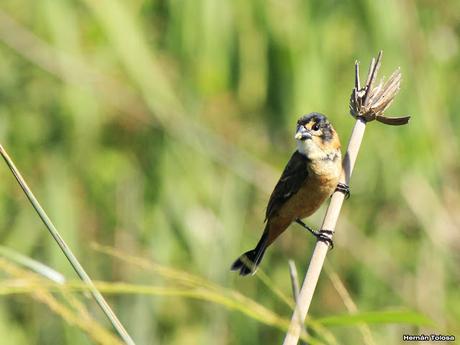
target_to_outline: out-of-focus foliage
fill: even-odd
[[[435,332],[460,335],[459,255],[460,243],[460,156],[459,152],[460,1],[394,0],[318,1],[278,0],[264,1],[196,1],[44,0],[40,1],[2,0],[0,7],[0,142],[7,148],[48,213],[94,279],[155,286],[170,286],[163,276],[95,251],[89,244],[95,242],[115,247],[117,251],[181,269],[242,293],[274,313],[288,319],[292,310],[257,277],[242,279],[229,272],[229,265],[239,254],[253,246],[260,236],[267,197],[294,147],[293,132],[296,118],[315,110],[327,114],[346,143],[354,121],[348,114],[348,101],[353,81],[353,63],[358,58],[364,67],[378,50],[384,49],[382,76],[400,65],[403,75],[402,89],[387,115],[413,115],[409,125],[397,128],[375,123],[369,124],[351,184],[353,197],[345,203],[337,229],[336,248],[329,256],[330,268],[339,275],[359,312],[404,309],[423,313],[436,324],[419,328],[406,324],[371,324],[364,333],[354,323],[340,327],[325,323],[322,342],[344,344],[393,344],[401,341],[403,333]],[[283,331],[219,304],[161,294],[155,296],[138,294],[116,295],[109,300],[138,344],[278,344],[283,339]],[[4,166],[0,171],[0,233],[2,245],[45,264],[73,279],[74,274]],[[30,295],[6,295],[0,301],[0,339],[7,344],[90,344],[95,338]],[[290,297],[290,284],[287,259],[294,259],[302,277],[314,240],[295,225],[268,251],[261,268],[276,289]],[[347,312],[347,300],[324,273],[320,280],[310,312],[313,319],[326,320]],[[108,326],[91,300],[84,302],[103,326]],[[307,221],[319,227],[322,211]],[[15,278],[2,267],[4,279]]]

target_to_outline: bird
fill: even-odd
[[[333,243],[330,237],[333,231],[327,230],[315,231],[305,224],[302,219],[312,215],[323,203],[327,199],[337,190],[342,192],[349,198],[349,189],[347,185],[339,182],[342,169],[342,161],[341,148],[339,136],[326,116],[320,113],[315,112],[302,116],[298,119],[294,138],[297,144],[297,148],[292,155],[286,166],[269,199],[266,211],[264,231],[255,248],[242,254],[231,266],[231,271],[237,271],[241,276],[254,275],[263,257],[266,250],[294,221],[316,236],[318,240],[326,242],[333,248]]]

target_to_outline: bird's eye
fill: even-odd
[[[319,130],[320,127],[318,123],[316,123],[310,128],[313,128],[311,129],[315,131]]]

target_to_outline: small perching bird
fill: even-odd
[[[293,153],[271,195],[266,210],[266,225],[261,238],[255,248],[241,255],[233,264],[231,269],[238,272],[243,276],[254,274],[264,255],[266,249],[271,244],[283,233],[292,222],[297,222],[312,233],[319,239],[333,245],[332,240],[327,236],[330,232],[325,229],[316,232],[304,224],[301,219],[312,215],[328,197],[330,197],[336,188],[348,195],[348,186],[338,183],[342,168],[339,136],[324,114],[316,113],[311,113],[301,117],[297,122],[295,137],[297,144],[297,150]]]

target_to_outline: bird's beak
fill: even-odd
[[[297,131],[295,135],[295,139],[298,140],[304,141],[308,139],[311,139],[312,137],[310,133],[305,127],[301,126],[300,126]]]

